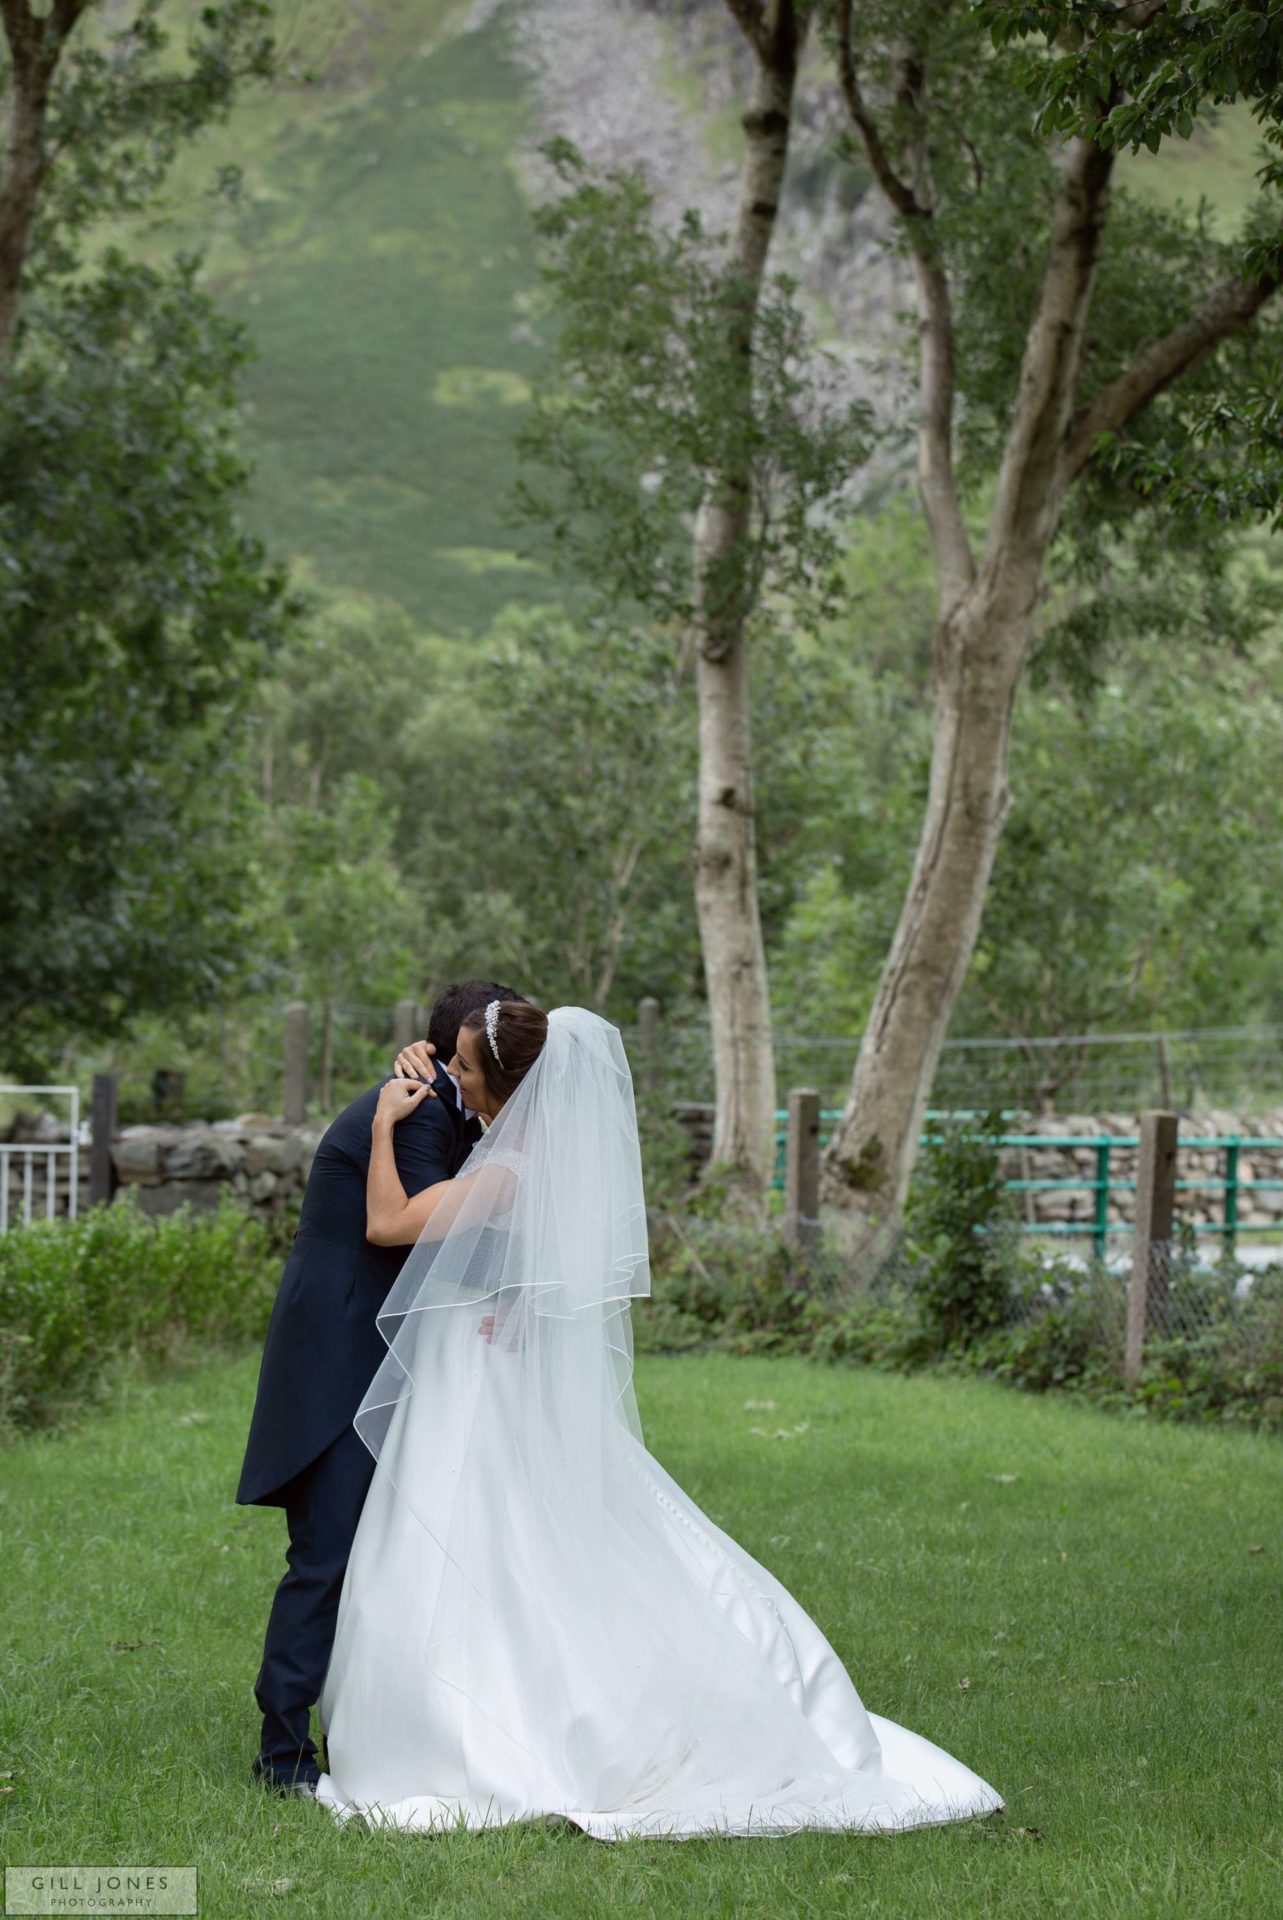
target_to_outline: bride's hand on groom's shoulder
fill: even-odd
[[[430,1083],[435,1080],[435,1047],[429,1041],[415,1041],[398,1053],[394,1063],[394,1073],[406,1079],[423,1079]],[[436,1097],[434,1090],[431,1097]]]
[[[375,1126],[384,1125],[391,1127],[410,1113],[426,1098],[435,1096],[427,1085],[420,1081],[407,1078],[397,1078],[388,1081],[381,1089],[375,1116]]]

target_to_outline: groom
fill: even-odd
[[[366,1238],[366,1180],[380,1082],[339,1113],[320,1142],[306,1185],[298,1227],[272,1309],[236,1503],[284,1506],[289,1531],[288,1568],[273,1598],[255,1696],[263,1717],[260,1747],[250,1778],[276,1790],[313,1793],[321,1772],[310,1732],[310,1709],[319,1696],[333,1645],[340,1590],[375,1461],[351,1422],[388,1348],[374,1319],[410,1249],[372,1245]],[[480,1122],[463,1107],[456,1084],[442,1064],[455,1056],[458,1031],[492,1001],[524,998],[500,983],[474,980],[446,988],[432,1009],[427,1037],[435,1049],[434,1090],[394,1129],[393,1146],[398,1173],[408,1196],[455,1175],[481,1131]]]

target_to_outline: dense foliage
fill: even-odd
[[[903,1248],[869,1276],[831,1253],[803,1272],[776,1235],[709,1227],[668,1214],[654,1233],[653,1297],[634,1308],[635,1340],[642,1350],[801,1354],[819,1362],[905,1372],[926,1368],[984,1375],[1029,1392],[1067,1392],[1131,1416],[1232,1423],[1283,1434],[1283,1274],[1254,1274],[1246,1298],[1239,1291],[1245,1275],[1231,1262],[1210,1270],[1189,1257],[1175,1272],[1171,1330],[1148,1341],[1140,1378],[1129,1388],[1123,1378],[1124,1293],[1119,1276],[1100,1268],[1085,1269],[1030,1256],[1004,1259],[999,1320],[948,1338],[940,1314],[941,1266],[931,1267]],[[974,1292],[963,1286],[958,1297],[968,1305]]]
[[[251,827],[242,787],[248,699],[288,608],[284,579],[240,524],[236,507],[244,478],[231,435],[232,383],[247,346],[194,284],[192,262],[164,276],[112,253],[92,280],[29,305],[24,351],[0,395],[0,657],[0,916],[7,930],[0,979],[0,1051],[10,1068],[37,1068],[72,1030],[109,1036],[142,1011],[176,1011],[216,995],[241,966],[254,867]]]
[[[226,116],[241,86],[272,71],[267,0],[232,0],[191,20],[184,61],[176,61],[158,0],[140,0],[126,21],[99,22],[83,7],[5,10],[0,79],[13,127],[0,189],[6,323],[0,353],[0,911],[7,933],[0,977],[0,1056],[8,1069],[38,1072],[74,1031],[110,1036],[143,1012],[177,1012],[222,993],[243,962],[254,871],[240,791],[246,699],[292,609],[283,569],[272,567],[239,513],[247,475],[235,442],[236,383],[250,344],[199,286],[197,255],[146,266],[110,240],[109,222],[147,211],[183,145]],[[234,168],[206,191],[235,191]]]
[[[11,1431],[63,1424],[110,1394],[118,1369],[142,1362],[173,1360],[189,1340],[196,1343],[259,1341],[265,1332],[280,1271],[267,1228],[230,1201],[216,1212],[193,1215],[187,1208],[162,1219],[149,1219],[130,1201],[95,1209],[75,1222],[41,1222],[0,1234],[0,1438]]]
[[[541,1000],[587,1000],[623,1021],[653,992],[674,1025],[703,1012],[691,890],[694,706],[676,633],[686,596],[687,512],[723,422],[705,308],[717,238],[696,222],[658,234],[635,176],[594,177],[561,145],[561,194],[540,220],[547,291],[588,288],[534,407],[516,406],[547,347],[537,303],[504,287],[502,328],[473,277],[458,297],[490,331],[473,367],[452,307],[451,367],[432,373],[460,434],[446,461],[467,494],[466,396],[503,394],[504,464],[526,420],[526,504],[540,490],[568,511],[600,485],[598,526],[552,515],[583,586],[614,580],[611,614],[545,600],[547,575],[513,568],[508,610],[468,640],[371,593],[315,591],[307,615],[249,534],[242,395],[256,376],[231,274],[211,301],[194,256],[160,265],[149,217],[176,175],[190,239],[217,208],[262,287],[287,265],[264,241],[303,217],[292,153],[245,144],[254,194],[193,139],[273,65],[258,0],[199,13],[183,69],[149,0],[110,63],[95,40],[69,50],[58,83],[58,149],[33,243],[17,358],[0,411],[3,690],[0,694],[0,1063],[7,1072],[87,1071],[110,1055],[144,1086],[152,1066],[187,1067],[193,1110],[276,1106],[281,1002],[302,995],[313,1007],[316,1085],[333,1098],[385,1060],[392,1002],[475,966],[512,975]],[[1200,500],[1144,477],[1203,423],[1232,441],[1268,368],[1258,345],[1239,339],[1221,355],[1231,394],[1215,417],[1202,375],[1166,398],[1066,519],[1013,732],[1012,807],[954,1032],[990,1034],[1227,1025],[1282,1018],[1283,799],[1274,770],[1283,711],[1277,541],[1236,527],[1239,493],[1217,504],[1215,459],[1185,471]],[[830,403],[830,375],[788,282],[774,281],[765,317],[767,379],[751,445],[773,510],[759,531],[763,603],[753,633],[758,853],[782,1081],[792,1077],[789,1036],[860,1032],[896,924],[926,794],[934,582],[920,515],[891,468],[852,516],[840,488],[868,444],[864,411]],[[941,241],[958,273],[963,470],[981,511],[1033,292],[1051,176],[1041,133],[994,89],[994,76],[1038,77],[1022,46],[1050,26],[1068,36],[1047,67],[1050,126],[1065,128],[1090,104],[1091,57],[1074,53],[1075,8],[981,8],[1000,43],[989,66],[944,61],[937,82],[990,155],[982,167],[940,135]],[[1089,352],[1103,382],[1184,287],[1216,277],[1243,236],[1136,191],[1119,169]],[[1203,7],[1168,23],[1213,99],[1249,84],[1271,51],[1217,55]],[[326,479],[391,583],[382,494],[356,504],[327,441]],[[291,332],[274,369],[294,432],[314,372]],[[1183,137],[1180,73],[1171,67],[1147,96],[1166,136]],[[399,450],[387,398],[341,430]],[[433,61],[434,112],[453,83],[473,133],[473,80]],[[400,154],[387,127],[377,219],[391,221]],[[461,288],[463,243],[415,210]],[[295,68],[272,109],[322,115]],[[502,256],[530,247],[524,210],[505,206]],[[497,550],[450,546],[496,593]],[[868,170],[826,148],[823,167],[865,192]],[[383,337],[362,335],[365,380],[384,366]],[[499,431],[490,415],[477,460],[491,472]],[[269,520],[293,507],[273,465]],[[295,578],[313,588],[302,536],[291,540]],[[693,1057],[684,1094],[707,1094],[706,1067]],[[1252,9],[1231,9],[1237,47]],[[340,261],[312,263],[344,289]]]

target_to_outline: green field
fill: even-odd
[[[315,1803],[269,1800],[245,1780],[258,1729],[252,1690],[270,1594],[283,1567],[284,1517],[232,1503],[258,1363],[253,1353],[132,1386],[112,1409],[55,1441],[24,1441],[0,1456],[7,1628],[0,1669],[0,1816],[7,1862],[199,1864],[203,1916],[468,1916],[884,1916],[1266,1916],[1283,1911],[1278,1727],[1283,1679],[1278,1526],[1283,1459],[1277,1444],[1237,1433],[1152,1427],[977,1382],[823,1371],[795,1361],[643,1358],[637,1384],[649,1445],[704,1508],[785,1581],[833,1639],[868,1707],[924,1733],[973,1766],[1006,1797],[1005,1817],[901,1835],[601,1844],[569,1831],[435,1837],[341,1831]]]
[[[254,527],[278,558],[307,559],[330,587],[396,599],[427,629],[452,634],[478,630],[511,598],[548,597],[551,578],[517,551],[522,537],[506,520],[506,499],[515,470],[511,436],[542,349],[530,329],[527,306],[536,275],[530,216],[511,161],[515,142],[528,128],[522,77],[508,52],[512,16],[502,8],[476,31],[462,31],[468,9],[440,0],[400,0],[356,13],[325,0],[301,0],[277,16],[282,69],[271,87],[244,93],[226,126],[209,130],[180,157],[157,218],[104,235],[155,261],[192,245],[207,248],[205,287],[251,334],[259,359],[245,374],[243,446],[256,471],[248,509]],[[243,196],[236,207],[210,199],[216,168],[234,162],[244,170]]]

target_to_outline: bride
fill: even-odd
[[[631,1298],[649,1293],[646,1221],[632,1080],[618,1030],[588,1010],[494,1002],[460,1036],[453,1070],[464,1102],[491,1122],[457,1178],[407,1199],[394,1169],[391,1129],[428,1091],[406,1080],[385,1086],[375,1127],[367,1196],[370,1238],[412,1248],[377,1320],[389,1349],[354,1419],[377,1462],[342,1587],[334,1647],[318,1704],[328,1762],[315,1796],[339,1819],[420,1831],[561,1816],[597,1838],[783,1833],[804,1827],[887,1831],[963,1819],[1004,1805],[987,1782],[926,1739],[867,1711],[831,1646],[787,1590],[696,1507],[644,1447],[632,1383]]]

